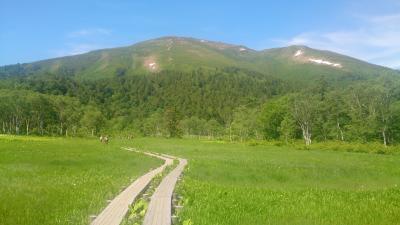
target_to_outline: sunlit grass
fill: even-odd
[[[12,135],[8,135],[0,134],[0,141],[4,143],[5,142],[17,141],[22,142],[30,142],[37,141],[41,142],[50,141],[60,140],[63,138],[53,137],[48,137],[30,136],[24,136]]]
[[[358,153],[338,151],[321,150],[295,150],[289,147],[281,147],[270,145],[249,146],[248,144],[234,144],[193,140],[155,139],[136,139],[133,144],[143,149],[149,149],[184,157],[189,159],[189,166],[185,172],[184,181],[180,183],[178,191],[184,196],[186,204],[180,214],[180,221],[190,221],[194,224],[226,225],[293,224],[397,224],[400,219],[400,158],[398,154],[385,155],[369,153]]]
[[[128,142],[112,140],[110,145],[101,145],[98,140],[30,137],[0,136],[0,224],[86,224],[90,222],[89,215],[97,215],[106,204],[106,200],[112,198],[134,179],[161,164],[161,160],[154,159],[143,155],[121,150],[120,146],[130,146],[145,150],[167,153],[186,158],[190,161],[177,190],[183,197],[182,203],[185,207],[178,212],[180,222],[196,225],[208,224],[212,225],[295,224],[397,224],[400,219],[400,156],[396,154],[373,154],[326,150],[323,145],[317,145],[310,150],[296,150],[291,147],[264,144],[234,143],[192,140],[186,139],[138,138]]]
[[[86,224],[90,222],[89,216],[98,214],[107,204],[106,200],[111,199],[132,181],[152,168],[159,166],[162,162],[160,160],[120,149],[120,144],[111,142],[111,145],[102,145],[96,140],[52,138],[0,136],[0,224],[10,225],[29,224],[48,225],[63,224]]]

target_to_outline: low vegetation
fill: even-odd
[[[308,148],[296,143],[287,145],[282,142],[239,142],[187,139],[137,138],[133,140],[112,140],[111,145],[102,145],[96,140],[72,138],[56,138],[0,136],[0,150],[2,170],[0,172],[0,224],[89,224],[91,215],[97,215],[107,204],[107,199],[111,199],[133,180],[147,171],[161,164],[161,160],[130,152],[121,150],[120,146],[131,146],[140,149],[171,154],[189,159],[189,163],[177,188],[177,204],[184,207],[175,212],[177,224],[189,225],[282,224],[383,224],[396,224],[400,219],[400,186],[399,151],[393,151],[387,154],[370,154],[352,150],[359,148],[367,148],[368,144],[353,144],[317,143]],[[133,203],[124,224],[138,224],[144,217],[148,201],[145,197]],[[376,144],[385,150],[392,148]],[[327,148],[336,145],[341,147],[331,149]],[[158,184],[147,190],[151,192]],[[160,177],[154,181],[159,182]]]
[[[127,213],[121,224],[122,225],[140,225],[142,224],[150,202],[150,199],[153,194],[158,186],[161,182],[164,177],[175,168],[177,164],[177,160],[174,160],[174,164],[166,167],[165,168],[161,173],[156,175],[152,180],[148,186],[140,196],[131,204]]]
[[[333,151],[323,149],[299,150],[284,146],[237,144],[210,141],[144,138],[135,140],[132,144],[140,148],[153,150],[183,157],[189,159],[189,164],[179,188],[179,192],[184,198],[184,206],[179,215],[180,223],[220,225],[250,224],[342,224],[356,225],[375,224],[397,224],[400,219],[400,207],[397,203],[400,199],[400,170],[398,166],[400,158],[398,153],[388,155]]]
[[[111,199],[119,193],[123,187],[152,168],[162,164],[161,160],[130,152],[121,150],[121,144],[115,144],[106,145],[100,144],[97,140],[56,138],[0,136],[0,224],[62,225],[67,224],[81,225],[90,223],[90,215],[97,215],[107,204],[107,200]]]

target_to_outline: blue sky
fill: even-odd
[[[83,53],[94,49],[124,46],[148,39],[169,35],[180,36],[187,36],[244,45],[256,49],[261,49],[298,44],[303,44],[311,47],[331,50],[352,56],[378,64],[400,69],[400,0],[354,0],[316,1],[312,0],[298,1],[291,0],[269,1],[248,0],[244,1],[206,0],[199,1],[153,0],[142,1],[114,0],[105,1],[97,0],[67,0],[63,1],[53,0],[40,1],[0,0],[0,65],[28,62],[49,58]]]

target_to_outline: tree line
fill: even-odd
[[[77,99],[69,97],[52,95],[47,95],[25,90],[0,90],[0,119],[1,133],[5,134],[26,135],[30,135],[73,136],[84,135],[89,134],[94,135],[98,133],[104,128],[105,120],[104,116],[96,106],[90,105],[83,105]]]
[[[326,79],[322,78],[305,87],[300,87],[281,80],[245,70],[228,68],[223,70],[197,70],[190,73],[167,71],[155,74],[137,75],[130,76],[119,73],[112,78],[97,80],[78,80],[71,77],[52,74],[44,74],[40,76],[7,78],[0,81],[0,111],[1,133],[27,135],[94,136],[103,133],[119,135],[176,136],[204,137],[211,139],[225,139],[233,141],[242,141],[250,139],[262,139],[281,140],[285,142],[301,139],[309,146],[314,141],[336,140],[343,141],[379,141],[386,145],[400,143],[400,95],[398,79],[386,77],[368,81],[362,81],[341,87],[335,86]]]
[[[385,85],[381,85],[374,83],[364,83],[350,86],[342,90],[305,91],[300,93],[292,94],[269,101],[265,104],[262,117],[264,133],[266,138],[275,139],[279,139],[287,141],[298,138],[303,138],[306,145],[310,145],[313,140],[325,141],[328,140],[351,141],[367,142],[374,141],[379,141],[384,145],[400,143],[400,92],[398,84],[386,83]]]

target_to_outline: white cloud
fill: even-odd
[[[299,34],[288,40],[281,41],[282,44],[289,45],[307,45],[311,47],[330,50],[358,58],[374,63],[394,68],[400,67],[400,14],[392,14],[388,15],[367,17],[357,17],[363,25],[354,30],[338,30],[330,32],[308,32]]]
[[[67,34],[66,37],[67,42],[62,49],[54,50],[50,51],[51,54],[57,57],[74,55],[86,53],[90,51],[104,48],[109,47],[98,43],[104,42],[104,36],[108,36],[111,35],[112,31],[108,29],[102,28],[90,28],[84,29],[74,31]]]
[[[68,56],[81,54],[89,52],[93,50],[101,49],[107,47],[105,46],[90,44],[81,43],[79,44],[67,44],[66,48],[65,49],[53,51],[53,55],[54,54],[58,57],[64,56]]]
[[[400,23],[400,13],[398,14],[391,14],[379,16],[370,17],[365,18],[365,20],[367,20],[371,22],[376,23],[379,25],[388,26],[392,26],[396,25],[398,26],[399,21]]]
[[[107,29],[101,28],[91,28],[89,29],[83,29],[71,32],[67,34],[67,37],[70,38],[75,38],[91,36],[100,35],[110,35],[112,31]]]

